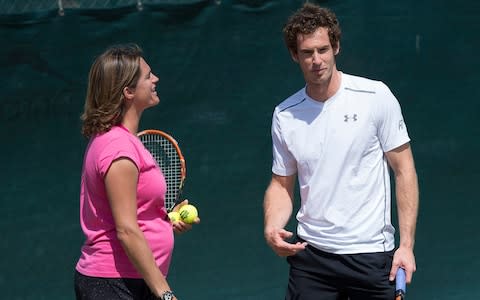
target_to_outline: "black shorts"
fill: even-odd
[[[287,258],[290,267],[289,280],[285,300],[340,300],[344,299],[355,300],[371,300],[375,299],[390,300],[395,299],[395,283],[388,280],[392,263],[394,251],[356,254],[333,254],[322,251],[308,245],[305,250],[299,252],[295,255]]]
[[[143,279],[123,278],[106,278],[85,276],[77,271],[75,271],[74,280],[76,300],[105,300],[109,299],[130,300],[152,300],[157,299],[151,291]]]

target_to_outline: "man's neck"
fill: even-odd
[[[341,72],[335,69],[333,72],[331,77],[329,81],[322,84],[307,84],[306,91],[307,95],[313,99],[317,101],[324,102],[330,98],[339,90],[341,83]]]

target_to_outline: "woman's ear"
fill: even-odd
[[[134,96],[135,92],[134,94],[134,89],[128,87],[124,87],[123,90],[123,94],[126,100],[132,100]]]

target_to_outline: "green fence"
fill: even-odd
[[[78,219],[78,202],[81,165],[85,142],[79,132],[88,69],[95,56],[112,43],[137,42],[144,50],[146,59],[160,79],[158,89],[162,104],[145,113],[140,128],[159,128],[171,133],[177,138],[186,155],[188,174],[184,195],[200,209],[202,223],[187,234],[177,237],[170,277],[171,284],[181,299],[252,299],[259,300],[282,299],[287,279],[287,264],[267,247],[263,239],[262,200],[264,190],[270,179],[271,155],[270,124],[273,107],[304,84],[298,67],[291,61],[282,41],[281,28],[289,14],[301,5],[301,1],[188,1],[144,4],[141,11],[136,5],[107,9],[68,6],[61,17],[55,4],[40,12],[0,12],[1,136],[1,179],[0,224],[2,231],[0,242],[0,288],[3,299],[73,299],[72,273],[83,240]],[[330,1],[320,2],[336,11],[344,31],[338,65],[345,72],[382,80],[387,83],[400,100],[412,139],[421,189],[421,207],[417,233],[416,254],[418,270],[409,289],[409,299],[480,299],[478,215],[480,204],[476,183],[480,178],[478,154],[480,150],[478,55],[480,22],[480,4],[476,1],[436,2],[410,1]]]

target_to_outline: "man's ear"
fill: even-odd
[[[296,51],[290,50],[289,50],[292,60],[297,63],[299,62],[298,55]]]
[[[134,89],[128,87],[124,87],[123,90],[123,94],[126,100],[132,100],[134,96]]]
[[[334,51],[334,55],[338,55],[340,51],[340,42],[337,42],[337,46],[336,46]]]

